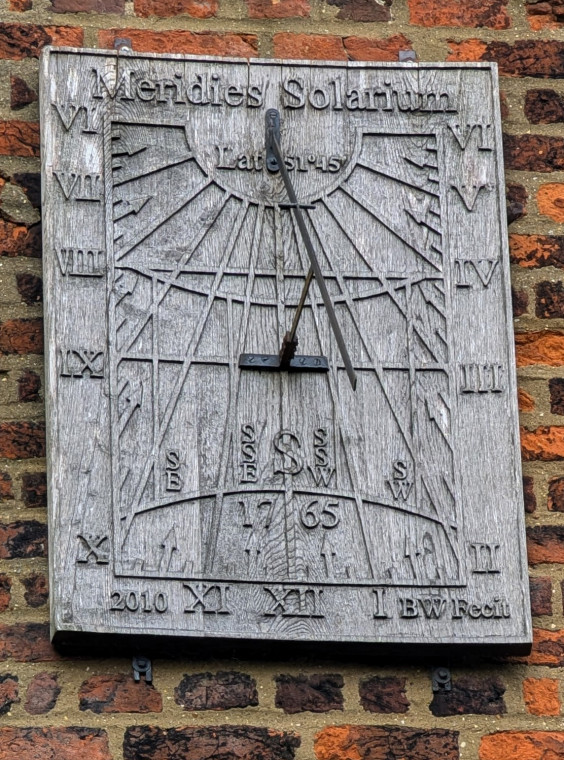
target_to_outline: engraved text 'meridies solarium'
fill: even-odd
[[[43,55],[42,122],[48,361],[51,551],[54,632],[82,631],[273,639],[525,645],[530,638],[523,529],[496,75],[490,64],[444,65],[251,62],[54,49]],[[310,287],[297,332],[299,347],[292,371],[252,370],[238,365],[242,355],[266,364],[290,328],[310,265],[282,179],[266,165],[265,112],[279,110],[281,150],[356,374],[357,390],[351,388],[316,280]]]

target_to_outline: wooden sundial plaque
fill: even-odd
[[[237,60],[52,48],[43,54],[41,85],[52,606],[52,633],[86,632],[273,640],[481,645],[526,649],[530,633],[496,64],[382,64]],[[303,293],[295,354],[279,364],[279,353]],[[274,133],[295,198],[266,146]],[[306,236],[319,264],[319,274],[304,291],[310,265]]]

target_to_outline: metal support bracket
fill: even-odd
[[[279,172],[279,165],[272,146],[273,138],[280,144],[280,115],[277,109],[268,109],[265,116],[265,128],[266,166],[270,172]]]
[[[452,690],[452,682],[450,670],[445,667],[438,667],[432,671],[432,690],[434,693],[443,692],[448,692]]]
[[[151,661],[149,658],[141,656],[134,656],[132,662],[134,681],[139,683],[143,674],[146,683],[152,683],[152,668]]]

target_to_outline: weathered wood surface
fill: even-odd
[[[530,637],[498,102],[495,66],[487,64],[343,64],[216,60],[59,49],[43,54],[41,82],[49,437],[52,630],[278,639],[521,645]],[[265,111],[280,110],[282,147],[306,220],[358,377],[357,390],[351,389],[315,282],[299,326],[299,354],[328,357],[329,373],[247,371],[237,367],[241,353],[276,354],[292,320],[309,264],[280,176],[265,170]]]

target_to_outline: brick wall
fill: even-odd
[[[561,0],[31,0],[0,0],[0,760],[110,760],[224,759],[295,760],[471,760],[553,760],[564,757],[562,710],[564,651],[564,130],[564,8]],[[421,60],[498,61],[501,77],[516,337],[535,646],[530,657],[510,662],[485,660],[470,667],[453,667],[453,691],[432,696],[429,665],[304,660],[277,662],[178,659],[154,661],[154,686],[133,683],[129,659],[60,658],[48,641],[46,508],[38,116],[38,56],[44,44],[112,47],[115,36],[131,38],[135,50],[251,56],[396,61],[400,49],[414,49]]]

